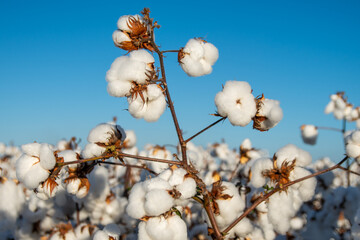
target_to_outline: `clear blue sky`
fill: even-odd
[[[114,46],[111,37],[119,17],[126,14],[136,14],[144,7],[149,7],[152,15],[162,27],[156,32],[156,39],[162,50],[179,49],[192,37],[202,37],[217,46],[220,52],[220,58],[214,67],[213,74],[198,78],[189,78],[176,63],[176,54],[167,54],[166,63],[169,88],[173,98],[181,127],[188,137],[216,119],[208,114],[215,113],[214,97],[226,80],[241,80],[250,82],[255,95],[264,93],[266,97],[280,100],[285,115],[280,124],[268,132],[263,133],[253,130],[250,125],[244,128],[231,126],[228,122],[219,125],[194,140],[195,144],[205,145],[210,142],[218,142],[224,139],[232,147],[238,147],[244,138],[250,138],[255,147],[268,149],[271,154],[289,142],[311,152],[314,158],[329,156],[336,162],[344,153],[340,134],[335,132],[320,132],[317,146],[305,146],[300,139],[299,126],[306,123],[324,126],[340,127],[341,123],[322,112],[329,99],[329,95],[337,91],[345,91],[350,101],[356,105],[360,105],[360,1],[178,1],[175,7],[167,1],[58,1],[20,1],[0,0],[0,110],[0,141],[17,145],[35,141],[55,144],[61,138],[80,137],[85,144],[88,131],[99,123],[110,121],[114,115],[125,129],[133,129],[138,136],[138,146],[142,147],[145,143],[164,144],[177,144],[176,135],[168,109],[157,123],[147,123],[143,120],[135,120],[127,113],[127,100],[110,97],[106,90],[105,74],[115,58],[126,53]]]

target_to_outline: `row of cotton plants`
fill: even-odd
[[[267,131],[279,124],[284,116],[279,101],[267,98],[256,88],[257,96],[247,81],[227,81],[214,97],[216,112],[211,114],[215,121],[187,139],[184,139],[169,91],[170,84],[165,75],[164,54],[175,52],[180,66],[189,77],[197,77],[210,74],[219,56],[219,51],[214,45],[200,38],[192,38],[181,49],[161,51],[155,40],[155,30],[161,27],[150,15],[150,10],[145,8],[140,15],[128,15],[120,17],[113,35],[114,45],[128,52],[114,60],[106,74],[107,90],[111,96],[126,99],[129,113],[134,117],[150,122],[157,121],[168,107],[178,137],[176,148],[171,148],[150,143],[140,150],[136,145],[137,139],[135,131],[126,129],[126,123],[113,121],[99,124],[89,131],[86,146],[80,147],[75,137],[54,144],[34,142],[17,147],[0,144],[0,239],[42,239],[55,240],[90,239],[99,240],[138,239],[142,240],[261,239],[360,239],[360,193],[359,188],[360,130],[345,131],[346,121],[360,121],[359,109],[350,104],[343,93],[334,94],[325,110],[343,122],[341,132],[345,145],[346,153],[344,158],[331,161],[327,158],[314,161],[309,153],[294,145],[279,146],[279,150],[269,155],[266,150],[256,148],[248,138],[244,138],[237,149],[230,149],[226,142],[212,143],[205,147],[195,145],[193,139],[219,123],[228,120],[232,125],[243,127],[251,123],[254,130]],[[305,143],[315,144],[320,126],[302,125],[301,134]]]

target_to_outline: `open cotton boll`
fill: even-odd
[[[197,60],[199,60],[204,57],[204,53],[205,51],[203,45],[204,45],[203,40],[199,39],[190,39],[185,46],[183,50],[183,52],[187,55],[189,55],[192,59]]]
[[[276,126],[282,119],[283,118],[283,114],[282,110],[280,106],[280,102],[276,100],[268,99],[267,99],[263,97],[259,99],[256,100],[258,101],[257,106],[257,112],[254,121],[253,127],[261,131],[267,131],[272,128]]]
[[[22,145],[21,148],[24,153],[28,155],[33,156],[39,157],[41,145],[42,144],[38,143],[34,142],[36,143],[31,143]]]
[[[317,140],[318,132],[317,127],[313,125],[302,125],[301,128],[301,135],[304,142],[304,143],[312,145],[315,145]]]
[[[335,103],[334,101],[330,101],[326,106],[324,111],[326,115],[327,114],[332,113],[334,111],[335,107]]]
[[[110,69],[106,72],[106,76],[105,78],[107,82],[118,81],[124,80],[123,79],[119,77],[119,69],[120,69],[122,65],[127,65],[130,60],[128,56],[122,56],[117,58],[116,58],[112,64],[111,63]]]
[[[95,157],[100,156],[106,151],[106,149],[94,143],[88,143],[82,151],[81,154],[82,158],[87,159],[87,158],[91,158]]]
[[[255,115],[256,111],[256,105],[254,97],[251,93],[251,89],[250,85],[246,82],[238,81],[227,81],[222,91],[218,93],[215,97],[215,104],[217,108],[218,113],[223,117],[227,117],[232,125],[236,125],[245,126],[250,122]]]
[[[185,169],[179,168],[175,168],[177,169],[173,170],[172,174],[168,181],[171,186],[179,185],[180,184],[184,182],[184,177],[187,173]]]
[[[110,95],[116,97],[125,97],[130,96],[130,91],[132,87],[132,83],[128,81],[111,81],[113,82],[109,82],[107,86],[107,90]]]
[[[207,42],[203,45],[204,51],[204,60],[211,65],[214,65],[217,60],[219,56],[219,52],[218,49],[212,44]]]
[[[140,15],[136,14],[137,15],[126,15],[122,16],[118,19],[117,24],[118,29],[123,30],[121,31],[131,32],[131,29],[129,27],[129,19],[132,18],[133,18],[142,22],[142,17]]]
[[[147,216],[157,216],[170,210],[174,204],[174,200],[170,195],[167,190],[159,189],[155,189],[150,191],[145,195],[145,204],[144,206],[146,213]]]
[[[150,239],[155,240],[170,240],[168,239],[177,240],[186,240],[187,238],[187,228],[185,223],[180,217],[176,215],[172,215],[166,219],[163,217],[164,216],[151,218],[147,221],[145,229]]]
[[[270,221],[274,227],[275,231],[276,231],[281,234],[285,234],[290,228],[290,218],[294,216],[296,212],[293,208],[292,203],[293,200],[290,194],[289,195],[283,192],[279,192],[281,193],[276,193],[270,197],[270,199],[268,205],[268,217]]]
[[[58,153],[58,157],[62,157],[65,163],[68,162],[77,161],[79,158],[78,154],[74,151],[70,150],[65,150]],[[75,169],[77,168],[79,164],[71,164],[66,166],[71,169]]]
[[[121,232],[119,226],[113,223],[109,224],[108,224],[104,227],[103,231],[108,234],[108,236],[113,238],[115,240],[119,240],[119,239]]]
[[[147,51],[143,49],[138,49],[140,50],[135,50],[130,52],[130,56],[129,54],[130,59],[141,62],[148,64],[156,62],[155,61],[154,57]]]
[[[243,149],[247,149],[248,150],[252,149],[252,144],[249,138],[246,138],[246,140],[245,138],[241,144],[241,148]]]
[[[234,228],[230,230],[229,234],[228,235],[227,234],[225,239],[233,239],[235,236],[240,237],[245,237],[245,236],[253,231],[253,226],[249,219],[248,218],[244,218],[237,224],[236,224]]]
[[[272,169],[273,167],[273,163],[271,159],[267,158],[263,157],[265,158],[260,158],[256,160],[255,161],[251,168],[251,173],[252,173],[250,182],[253,186],[257,188],[262,187],[266,184],[266,179],[262,173],[263,173],[263,171]]]
[[[119,140],[123,141],[126,137],[125,131],[118,125],[116,125],[105,123],[103,123],[98,125],[90,131],[90,132],[87,139],[89,143],[100,143],[109,144],[114,143],[118,140]]]
[[[132,130],[127,130],[125,131],[126,137],[123,144],[125,148],[131,148],[135,146],[136,144],[136,135],[134,131]]]
[[[310,178],[308,179],[300,182],[291,186],[291,187],[296,189],[300,192],[299,193],[301,200],[305,202],[311,200],[315,193],[316,183],[316,178]],[[291,172],[290,176],[290,180],[293,181],[300,178],[307,176],[311,174],[311,172],[301,167],[295,167],[293,171]]]
[[[149,179],[144,182],[143,181],[143,185],[144,189],[148,192],[157,189],[167,190],[171,190],[172,188],[172,187],[169,183],[169,182],[161,178],[157,177]]]
[[[360,130],[355,130],[349,135],[345,138],[346,142],[346,154],[350,157],[355,158],[359,158],[360,156]]]
[[[128,34],[125,33],[119,30],[115,30],[112,35],[112,38],[115,44],[120,45],[121,45],[122,42],[128,41],[130,42],[131,40]]]
[[[56,161],[53,150],[53,146],[49,144],[45,143],[42,143],[40,149],[40,163],[41,167],[47,170],[50,170],[54,168],[56,163]]]
[[[176,186],[176,190],[180,192],[181,194],[180,199],[187,199],[193,197],[196,193],[196,188],[197,186],[195,181],[193,178],[187,177],[189,178],[185,178],[185,180],[180,184]]]
[[[204,67],[202,63],[198,60],[192,58],[188,55],[185,55],[181,60],[180,64],[184,72],[189,76],[194,77],[198,77],[204,75]]]
[[[26,174],[23,180],[23,183],[27,189],[33,189],[37,188],[40,183],[46,180],[49,176],[49,172],[43,168],[41,166],[39,163],[37,163],[33,165]]]
[[[139,182],[134,185],[131,190],[129,197],[129,202],[126,208],[126,211],[129,216],[136,219],[139,219],[146,215],[146,212],[144,207],[146,191],[144,187],[144,183],[143,182]]]
[[[26,154],[23,154],[16,162],[16,174],[17,178],[20,182],[24,182],[25,177],[30,169],[36,164],[39,162],[39,159],[34,157],[32,157]]]

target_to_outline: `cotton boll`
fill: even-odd
[[[174,203],[174,200],[166,190],[158,189],[154,189],[146,194],[145,197],[145,205],[144,205],[147,217],[148,216],[157,216],[170,210]]]
[[[184,53],[189,55],[192,59],[197,60],[199,60],[204,57],[204,54],[203,41],[199,39],[190,39],[185,46],[183,50]]]
[[[127,148],[131,148],[135,146],[136,144],[136,139],[137,141],[136,137],[135,132],[131,130],[126,130],[125,133],[126,133],[126,137],[124,141],[124,144],[123,145]]]
[[[250,122],[255,115],[256,111],[256,106],[254,97],[251,93],[251,89],[250,85],[246,82],[236,81],[227,81],[222,91],[218,93],[215,97],[215,104],[217,108],[218,113],[223,117],[227,117],[232,125],[236,125],[245,126]]]
[[[116,97],[125,97],[130,96],[130,91],[132,87],[132,83],[128,81],[111,81],[113,82],[109,82],[107,86],[107,90],[110,95]]]
[[[266,184],[266,178],[262,175],[263,171],[272,169],[273,167],[273,163],[271,159],[267,158],[261,158],[257,159],[251,168],[251,172],[252,174],[250,182],[253,186],[257,188],[262,187]]]
[[[291,195],[287,195],[286,193],[282,192],[280,193],[276,193],[270,197],[269,203],[268,206],[268,217],[270,221],[273,225],[275,230],[279,233],[281,234],[285,234],[290,228],[290,218],[295,215],[295,212],[292,206],[292,201]]]
[[[290,224],[291,228],[295,230],[299,230],[302,229],[305,223],[303,219],[299,217],[295,217],[290,220]]]
[[[157,189],[167,190],[171,190],[172,188],[172,187],[169,183],[169,182],[164,180],[164,179],[157,177],[156,177],[148,180],[143,183],[144,189],[148,192]]]
[[[231,235],[235,235],[239,237],[245,237],[245,236],[253,231],[253,226],[248,218],[244,218],[237,224],[235,226],[231,231],[230,229],[229,235],[226,237],[231,237]]]
[[[210,64],[210,65],[214,65],[217,60],[219,56],[219,52],[217,48],[212,44],[207,42],[208,43],[205,43],[203,47],[204,49],[204,60]]]
[[[94,234],[92,239],[95,240],[109,240],[109,235],[103,231],[101,230],[99,230],[94,233],[96,234]]]
[[[256,115],[254,119],[254,123],[253,127],[261,131],[266,131],[274,127],[280,122],[283,117],[283,113],[282,110],[280,106],[280,102],[276,100],[266,99],[263,97],[257,100],[258,102],[257,107],[258,107]]]
[[[103,231],[108,234],[108,236],[113,238],[115,240],[119,240],[120,235],[121,233],[120,229],[117,224],[111,223],[113,224],[108,224],[104,227]]]
[[[131,32],[131,29],[129,27],[130,22],[129,21],[130,18],[134,18],[134,19],[139,21],[142,22],[142,17],[140,15],[136,14],[137,15],[126,15],[122,16],[118,19],[117,24],[118,29],[123,30],[121,31]]]
[[[98,125],[90,131],[90,132],[87,139],[89,143],[101,143],[110,144],[115,142],[119,140],[123,141],[125,139],[126,135],[124,130],[118,125],[114,125],[106,123],[103,123]]]
[[[178,168],[174,170],[171,176],[168,181],[171,186],[179,185],[179,184],[183,183],[184,179],[184,177],[187,173],[185,169],[179,168]]]
[[[301,128],[301,133],[303,141],[307,144],[314,145],[316,144],[317,137],[318,135],[318,131],[316,126],[312,125],[302,125]]]
[[[79,160],[78,155],[75,151],[69,150],[65,150],[58,153],[58,157],[64,158],[63,159],[65,163],[75,161]],[[71,164],[66,166],[71,169],[76,169],[78,166],[78,164]]]
[[[128,109],[129,113],[135,118],[143,118],[147,110],[147,106],[141,98],[142,97],[139,96],[135,97],[129,97],[127,98],[129,106]],[[146,99],[145,97],[144,95],[144,99]]]
[[[148,64],[150,63],[154,63],[155,61],[154,57],[147,51],[143,49],[138,49],[140,50],[131,51],[129,56],[130,58],[130,59],[141,62]]]
[[[187,55],[185,55],[181,60],[180,64],[183,70],[188,76],[193,77],[198,77],[204,75],[204,73],[203,64],[199,61],[194,59]]]
[[[131,190],[129,197],[129,203],[126,209],[126,211],[129,216],[133,218],[139,219],[146,215],[146,212],[144,206],[146,192],[144,188],[144,184],[143,182],[139,182],[134,185]]]
[[[125,33],[119,30],[115,30],[112,35],[112,38],[115,44],[117,45],[121,45],[121,43],[127,41],[131,42],[131,40],[129,36]]]
[[[38,143],[34,142],[36,143],[32,143],[26,144],[21,146],[22,151],[26,154],[32,156],[34,156],[39,157],[41,145],[42,144]]]
[[[34,165],[39,162],[39,159],[34,157],[28,156],[30,155],[23,154],[16,162],[16,171],[17,179],[21,182],[23,182],[28,172],[33,166]]]
[[[109,70],[107,71],[106,76],[105,78],[107,82],[119,81],[123,81],[124,79],[120,77],[119,68],[120,70],[122,66],[127,66],[130,60],[128,56],[122,56],[117,58],[116,58],[112,64],[111,65]]]
[[[196,193],[196,188],[197,186],[195,180],[192,178],[188,177],[180,184],[176,186],[176,190],[180,192],[181,194],[180,199],[187,199],[193,197]]]
[[[353,131],[350,135],[347,136],[345,140],[346,142],[346,154],[350,157],[355,158],[359,158],[360,156],[360,130],[355,130],[357,131]]]
[[[246,140],[245,138],[241,144],[241,148],[243,149],[247,149],[248,150],[252,149],[252,145],[250,139],[246,138]]]
[[[154,240],[152,239],[151,239],[146,230],[146,228],[147,222],[140,222],[138,226],[138,240]]]
[[[178,240],[184,240],[188,239],[187,236],[187,228],[185,222],[177,215],[173,215],[167,219],[170,229],[173,234],[173,238],[171,239]]]
[[[326,113],[324,114],[328,114],[334,111],[335,107],[335,103],[334,101],[330,101],[325,108],[324,112]]]
[[[86,147],[82,150],[81,154],[82,158],[86,159],[89,158],[97,157],[102,155],[106,150],[105,148],[101,147],[98,145],[94,143],[90,143],[84,146]]]
[[[316,183],[316,178],[313,177],[295,184],[290,187],[296,188],[298,189],[301,200],[305,202],[311,200],[315,193]],[[290,180],[295,180],[309,175],[312,173],[307,170],[303,168],[299,167],[295,167],[290,176]]]
[[[202,67],[202,71],[203,75],[207,75],[211,73],[212,71],[212,65],[208,63],[208,62],[203,59],[202,59],[199,61]]]
[[[36,164],[32,166],[26,174],[25,178],[24,178],[23,183],[27,189],[34,189],[38,187],[39,184],[47,179],[49,175],[49,172],[43,168],[41,166],[39,163],[36,163]]]

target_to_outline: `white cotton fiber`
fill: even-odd
[[[134,218],[139,219],[146,215],[146,212],[144,207],[145,197],[146,191],[145,191],[143,182],[140,182],[135,184],[132,188],[130,192],[129,199],[129,203],[126,209],[127,214],[131,217]]]
[[[23,184],[24,184],[26,188],[33,189],[37,188],[39,184],[47,179],[49,175],[49,172],[43,168],[41,166],[39,163],[37,163],[33,165],[26,174],[25,179],[24,177]]]
[[[53,150],[53,146],[49,144],[45,143],[42,143],[40,149],[40,163],[41,167],[47,170],[50,170],[54,168],[56,163],[56,161]]]
[[[95,157],[100,156],[104,153],[106,149],[94,143],[88,143],[84,148],[81,153],[82,158],[87,159],[87,158],[91,158]]]
[[[21,147],[22,151],[28,155],[33,156],[39,157],[41,144],[39,143],[30,143],[28,144],[22,145]]]
[[[64,161],[64,162],[68,162],[77,161],[78,160],[78,156],[76,152],[71,150],[65,150],[63,151],[62,151],[58,153],[58,157],[62,157]],[[69,166],[67,167],[73,169],[77,168],[78,164],[71,164],[66,166]]]
[[[143,49],[138,49],[140,50],[135,50],[130,52],[130,56],[129,54],[130,59],[141,62],[148,64],[149,63],[154,63],[155,61],[154,57],[147,51]]]
[[[193,197],[196,193],[196,186],[197,186],[195,181],[193,178],[187,177],[189,178],[185,178],[185,180],[180,184],[176,186],[176,190],[180,192],[181,194],[180,199],[187,199]]]
[[[121,97],[130,96],[130,91],[132,87],[132,83],[128,81],[111,81],[113,82],[109,82],[107,86],[107,90],[110,95],[116,97]]]
[[[26,154],[22,154],[20,158],[16,161],[16,173],[17,179],[21,182],[23,182],[27,173],[31,168],[33,165],[39,162],[39,159],[34,157],[32,157]]]
[[[273,167],[273,163],[271,159],[267,158],[260,158],[254,161],[256,162],[252,165],[251,170],[252,175],[250,183],[255,187],[257,188],[262,187],[266,184],[266,179],[263,174],[264,171],[267,170],[271,170]]]
[[[217,60],[219,56],[219,52],[217,48],[212,44],[210,43],[205,43],[203,47],[204,49],[204,60],[210,64],[210,65],[214,65]]]
[[[144,208],[145,206],[146,215],[151,216],[157,216],[170,210],[174,203],[174,199],[171,197],[167,190],[159,189],[155,189],[153,190],[148,192],[145,196],[145,203]]]

